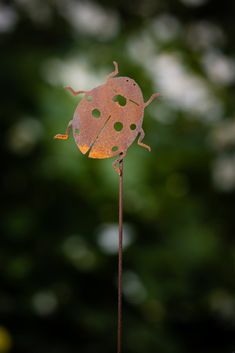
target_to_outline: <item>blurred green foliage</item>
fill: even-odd
[[[72,116],[79,99],[72,97],[62,89],[68,83],[76,89],[89,89],[104,82],[106,75],[113,70],[112,60],[119,62],[120,74],[132,77],[140,84],[146,100],[154,91],[160,91],[162,97],[147,109],[144,120],[145,140],[152,148],[151,154],[134,144],[125,158],[124,198],[125,240],[124,269],[124,352],[135,353],[225,353],[235,351],[235,241],[235,120],[234,3],[207,0],[105,1],[94,2],[69,0],[40,1],[34,0],[1,1],[0,8],[0,63],[1,101],[0,105],[3,158],[1,164],[2,189],[1,198],[0,278],[0,353],[63,353],[67,352],[102,353],[114,352],[116,347],[117,273],[117,249],[118,177],[113,169],[111,160],[90,160],[79,152],[72,138],[66,142],[54,141],[53,136],[64,131]]]

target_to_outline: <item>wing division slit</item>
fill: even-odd
[[[92,148],[94,144],[95,144],[103,130],[104,130],[107,124],[111,117],[111,115],[109,115],[109,116],[106,120],[104,124],[97,134],[94,140],[90,146],[89,150],[90,152]]]

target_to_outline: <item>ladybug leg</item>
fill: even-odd
[[[54,140],[55,139],[67,140],[69,138],[69,134],[72,124],[72,120],[71,120],[68,125],[66,131],[66,133],[64,134],[58,134],[54,136]]]
[[[115,70],[108,75],[106,81],[111,78],[112,78],[118,74],[119,72],[118,66],[117,62],[113,61],[113,62],[115,69]]]
[[[116,172],[120,175],[121,175],[121,173],[120,164],[126,155],[126,151],[120,153],[118,158],[113,162],[113,167]]]
[[[143,129],[141,129],[140,134],[138,141],[138,145],[146,149],[150,152],[151,151],[151,147],[143,143],[142,144],[143,137],[144,139],[145,134]]]
[[[160,96],[160,93],[155,93],[151,95],[151,96],[148,100],[148,101],[144,103],[144,107],[147,107],[153,100],[159,96]]]
[[[63,87],[68,90],[73,94],[71,95],[76,96],[81,93],[86,93],[87,91],[82,90],[76,91],[71,87],[69,86],[65,86],[67,87]]]

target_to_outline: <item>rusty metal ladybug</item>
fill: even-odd
[[[73,118],[68,125],[65,134],[58,134],[53,138],[57,139],[68,140],[70,128],[72,127],[74,138],[77,145],[81,152],[85,154],[89,151],[89,158],[108,158],[120,155],[113,164],[114,168],[119,172],[118,165],[121,160],[125,157],[127,150],[139,134],[138,144],[150,151],[150,147],[142,142],[145,134],[142,125],[144,113],[144,109],[160,94],[155,92],[145,103],[139,86],[134,80],[128,77],[115,77],[118,73],[118,64],[113,62],[115,70],[107,76],[105,84],[99,86],[89,91],[80,90],[75,92],[70,86],[65,87],[75,96],[83,93],[85,94],[76,109]]]

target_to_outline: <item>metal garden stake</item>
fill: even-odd
[[[134,80],[128,77],[116,77],[118,74],[118,64],[113,62],[115,70],[107,76],[105,83],[89,91],[80,90],[76,91],[69,86],[65,87],[75,96],[81,94],[85,94],[76,109],[73,118],[68,125],[65,134],[57,134],[54,139],[68,140],[70,128],[72,128],[74,138],[78,147],[83,154],[88,153],[88,157],[100,159],[114,157],[119,157],[114,161],[113,166],[119,175],[119,228],[118,273],[118,316],[117,353],[121,353],[122,349],[122,250],[123,228],[123,160],[130,146],[139,135],[137,144],[151,152],[151,147],[142,142],[145,135],[142,125],[144,113],[144,110],[160,93],[155,93],[145,102],[140,88]]]

